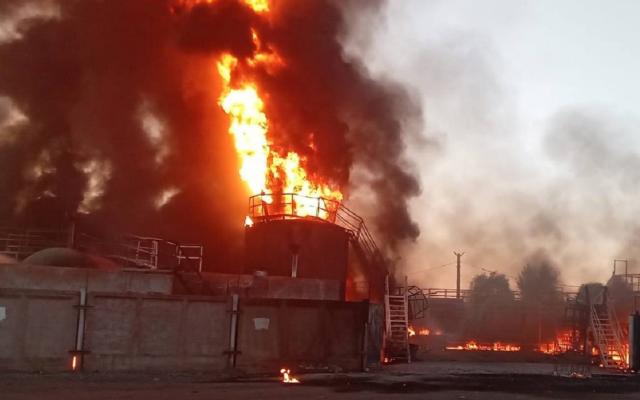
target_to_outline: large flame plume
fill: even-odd
[[[296,205],[290,209],[299,216],[316,215],[326,216],[327,213],[318,214],[318,204],[313,198],[321,198],[337,201],[343,200],[343,194],[339,189],[316,176],[312,177],[307,171],[305,157],[292,150],[283,152],[275,151],[272,140],[269,135],[270,126],[265,110],[265,103],[260,94],[256,83],[245,74],[241,82],[234,82],[234,73],[239,64],[239,59],[228,53],[224,53],[217,63],[217,70],[223,82],[223,90],[218,103],[230,119],[229,133],[233,136],[236,149],[240,162],[240,176],[247,185],[252,194],[263,194],[262,200],[269,204],[274,200],[270,193],[293,193],[299,195],[295,197]],[[248,71],[259,65],[275,68],[285,63],[272,49],[264,50],[256,31],[252,29],[252,38],[257,50],[253,57],[245,61]],[[269,11],[269,3],[265,1],[245,1],[256,13],[265,13]],[[280,149],[287,147],[281,143],[276,146]]]
[[[360,62],[347,56],[342,40],[350,28],[346,3],[321,0],[171,0],[49,1],[15,0],[0,3],[0,11],[16,17],[44,2],[51,5],[50,12],[31,13],[12,22],[16,32],[0,40],[0,181],[5,201],[0,201],[0,224],[43,227],[66,227],[72,218],[93,228],[164,237],[179,241],[202,241],[212,269],[236,272],[241,256],[243,231],[238,223],[246,213],[247,191],[276,206],[278,193],[292,192],[298,195],[295,214],[313,215],[319,201],[307,204],[304,195],[340,200],[349,192],[356,210],[369,209],[368,219],[389,252],[401,249],[401,241],[415,239],[419,233],[408,212],[407,201],[419,192],[418,182],[404,156],[405,139],[420,122],[419,110],[408,92],[397,84],[373,78]],[[358,2],[359,11],[377,16],[380,0]]]

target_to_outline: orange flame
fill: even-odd
[[[551,342],[538,344],[537,350],[542,353],[547,354],[553,355],[557,354],[561,354],[573,349],[573,333],[569,330],[564,330],[557,333],[555,340]]]
[[[269,4],[269,0],[244,0],[245,3],[249,6],[256,12],[258,13],[267,12],[270,10]]]
[[[251,8],[254,12],[258,13],[262,13],[270,11],[270,0],[243,0],[244,3]],[[217,0],[178,0],[174,3],[186,6],[192,6],[203,3],[208,4],[212,4]]]
[[[474,340],[470,340],[462,345],[452,346],[446,346],[445,349],[448,350],[458,350],[481,351],[508,352],[516,352],[521,350],[521,346],[513,344],[507,344],[499,342],[496,342],[488,344],[480,344]]]
[[[217,62],[217,70],[223,82],[223,90],[218,102],[220,106],[230,118],[229,132],[232,136],[240,163],[239,175],[247,185],[251,193],[257,195],[262,194],[262,201],[270,204],[274,199],[266,193],[296,193],[295,204],[291,208],[292,213],[301,217],[313,215],[327,219],[329,214],[325,209],[320,210],[319,198],[341,201],[343,196],[340,190],[314,176],[310,176],[306,168],[307,158],[291,150],[282,152],[274,150],[269,134],[269,121],[265,111],[265,104],[256,83],[247,78],[245,73],[241,82],[234,82],[233,75],[240,63],[238,59],[229,54],[223,54]],[[261,65],[271,68],[284,65],[284,61],[272,49],[263,47],[257,32],[252,30],[253,40],[258,50],[254,57],[242,65],[251,68]],[[269,12],[269,2],[266,0],[243,0],[257,12]],[[286,146],[278,145],[279,149]]]
[[[296,378],[292,376],[289,369],[282,368],[280,371],[282,375],[282,382],[285,383],[300,383],[300,381]]]
[[[418,335],[419,336],[429,336],[431,332],[430,329],[426,328],[421,328],[416,331],[416,330],[413,326],[409,326],[408,329],[408,333],[410,337]]]

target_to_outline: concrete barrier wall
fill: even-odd
[[[87,268],[59,267],[19,264],[7,265],[0,265],[0,286],[4,288],[54,290],[67,290],[78,291],[84,288],[88,292],[121,292],[170,294],[173,286],[173,274],[157,271],[129,270],[121,270],[109,271]]]
[[[296,278],[276,276],[259,277],[252,275],[241,275],[204,272],[198,275],[191,273],[179,273],[174,280],[174,293],[187,294],[197,293],[217,295],[229,295],[237,293],[244,298],[266,298],[289,299],[322,300],[343,300],[341,281],[320,279]]]
[[[74,349],[77,329],[77,310],[74,306],[79,303],[79,293],[74,292],[0,289],[0,370],[56,371],[65,371],[71,368],[71,354],[68,352]]]
[[[327,301],[281,300],[245,300],[241,302],[238,329],[238,353],[236,363],[237,368],[253,371],[274,371],[282,367],[313,366],[332,366],[353,370],[360,369],[362,365],[364,330],[368,315],[368,304]]]
[[[93,306],[87,313],[85,348],[88,352],[84,360],[85,370],[219,370],[226,368],[228,357],[225,352],[229,347],[229,317],[227,301],[208,298],[191,298],[184,296],[154,296],[99,293],[89,295],[89,304]]]
[[[84,339],[81,363],[84,371],[153,370],[163,371],[208,370],[222,370],[233,366],[248,372],[275,372],[284,366],[295,369],[306,366],[332,366],[354,370],[361,368],[365,349],[365,329],[369,315],[368,303],[349,303],[333,301],[256,299],[240,300],[237,314],[232,312],[233,301],[229,298],[138,294],[130,293],[88,293],[86,307],[78,307],[82,299],[78,292],[0,289],[0,354],[0,370],[49,371],[70,370],[80,314],[85,310]],[[237,315],[235,352],[231,351],[231,327]]]

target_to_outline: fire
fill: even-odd
[[[416,331],[414,327],[410,326],[408,328],[408,332],[409,336],[417,336],[415,335],[422,336],[429,336],[431,332],[430,329],[426,328],[422,328]]]
[[[253,225],[253,220],[248,216],[246,216],[245,221],[245,227],[252,227]]]
[[[72,358],[72,362],[71,365],[73,371],[75,371],[76,370],[78,365],[77,361],[77,357],[75,354]]]
[[[268,118],[265,112],[265,102],[256,83],[251,81],[245,72],[237,83],[234,79],[234,71],[241,67],[250,69],[259,66],[265,66],[267,70],[284,65],[284,62],[275,51],[263,45],[254,29],[253,40],[258,50],[252,58],[243,63],[231,54],[223,54],[217,62],[217,71],[223,82],[223,91],[217,102],[230,119],[229,132],[232,136],[240,164],[239,175],[253,195],[262,195],[262,201],[268,204],[273,203],[273,197],[268,193],[291,193],[297,195],[291,199],[288,211],[297,216],[316,216],[326,219],[329,215],[326,206],[320,206],[319,198],[341,202],[343,196],[339,189],[317,177],[310,174],[307,169],[307,157],[291,150],[275,150],[274,147],[281,149],[286,146],[279,142],[275,147],[269,134],[270,127]],[[269,2],[265,0],[244,0],[257,13],[269,12]],[[311,149],[315,149],[312,142]]]
[[[548,354],[561,354],[573,349],[574,348],[573,343],[574,342],[572,333],[569,329],[565,331],[561,331],[557,333],[556,338],[553,342],[539,344],[537,350],[543,353]]]
[[[255,88],[250,85],[243,88],[229,91],[220,101],[221,108],[232,118],[229,131],[234,137],[236,150],[241,160],[240,173],[242,180],[246,182],[252,192],[256,194],[266,190],[267,185],[268,159],[270,151],[266,136],[267,130],[267,121],[266,116],[262,111],[264,105]]]
[[[282,368],[280,371],[282,375],[282,382],[285,383],[300,383],[300,381],[296,378],[292,376],[289,369]]]
[[[517,352],[521,350],[521,346],[513,344],[507,344],[499,342],[495,342],[490,344],[480,344],[474,340],[470,340],[462,345],[450,346],[445,347],[446,350],[457,350],[480,351],[509,352]]]
[[[269,0],[244,0],[245,3],[251,7],[254,11],[258,13],[267,12],[269,11]]]
[[[254,12],[258,13],[262,13],[270,11],[270,0],[243,0],[244,3],[251,8]],[[182,0],[175,3],[184,5],[191,6],[203,3],[210,4],[215,2],[217,0]]]

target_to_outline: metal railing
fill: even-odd
[[[55,247],[64,247],[73,248],[90,253],[121,261],[126,265],[150,269],[169,269],[202,270],[204,249],[201,244],[181,244],[159,238],[130,235],[123,235],[112,238],[100,238],[81,232],[76,232],[74,228],[63,230],[31,229],[23,229],[0,227],[0,253],[20,261],[32,254],[44,249]]]
[[[70,242],[70,232],[66,230],[36,229],[21,229],[5,227],[0,227],[0,253],[12,257],[19,261],[38,251],[48,248],[55,247],[67,247]]]
[[[619,274],[630,287],[634,293],[640,293],[640,274],[632,274],[626,273],[628,274]]]
[[[454,288],[425,288],[421,289],[427,299],[433,298],[444,299],[457,299],[457,290]],[[460,298],[464,300],[468,299],[471,294],[471,289],[460,289]],[[515,300],[521,299],[521,293],[516,290],[511,290]]]
[[[427,299],[435,298],[444,299],[457,299],[457,289],[439,288],[427,288],[422,290]],[[465,299],[469,297],[471,291],[467,289],[460,289],[460,298]]]
[[[151,269],[177,269],[202,271],[204,249],[202,245],[196,244],[181,244],[160,238],[131,235],[123,235],[109,240],[95,237],[80,232],[77,236],[76,247],[94,253],[103,255],[109,258],[119,260],[128,265]]]
[[[253,222],[263,222],[272,220],[291,219],[312,219],[332,223],[344,228],[359,245],[370,263],[383,263],[384,259],[371,234],[361,217],[338,201],[319,197],[313,197],[292,193],[285,193],[281,194],[262,194],[249,197],[249,216]]]

